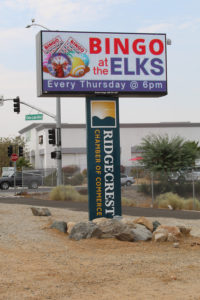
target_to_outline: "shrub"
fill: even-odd
[[[81,195],[77,192],[75,188],[69,185],[66,186],[62,185],[60,186],[58,186],[52,189],[50,193],[50,200],[54,200],[59,201],[57,200],[66,201],[81,201]]]
[[[81,185],[83,183],[84,177],[81,173],[79,173],[75,175],[70,179],[70,184],[74,186],[77,185]]]
[[[62,168],[62,172],[67,176],[72,176],[76,173],[80,171],[80,168],[76,165],[70,165],[66,166]]]
[[[183,205],[183,209],[188,210],[195,210],[193,209],[198,210],[200,210],[200,203],[198,199],[188,198],[190,199],[187,199],[185,200]]]
[[[176,194],[169,192],[170,193],[161,194],[160,196],[156,197],[155,204],[158,208],[168,208],[168,204],[169,205],[174,209],[182,209],[184,204],[184,198],[181,197]]]

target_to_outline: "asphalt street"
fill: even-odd
[[[43,207],[69,209],[75,211],[83,211],[88,212],[88,203],[82,203],[65,201],[61,201],[43,200],[27,197],[29,198],[10,195],[0,194],[0,203],[13,204],[23,205],[38,206]],[[153,217],[177,218],[178,219],[191,219],[195,220],[200,219],[200,212],[196,211],[171,210],[165,209],[146,208],[138,207],[128,207],[122,206],[122,215],[136,216]]]

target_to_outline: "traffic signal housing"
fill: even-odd
[[[51,152],[51,159],[56,159],[56,151],[52,151],[54,152]]]
[[[23,148],[24,147],[20,146],[18,148],[18,153],[19,157],[22,157],[23,155]]]
[[[54,145],[56,144],[56,142],[55,129],[49,129],[48,132],[49,144]]]
[[[13,99],[13,103],[14,111],[15,112],[19,114],[20,112],[20,99],[21,98],[17,97]]]
[[[13,146],[11,145],[9,146],[8,147],[8,157],[12,157],[11,156],[13,153]]]

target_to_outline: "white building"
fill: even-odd
[[[180,122],[181,123],[146,123],[120,124],[120,137],[121,159],[121,165],[130,166],[134,164],[129,160],[139,155],[137,152],[136,147],[141,144],[143,138],[150,134],[161,135],[167,134],[171,137],[180,136],[186,139],[200,142],[200,123]],[[32,165],[36,168],[56,168],[56,161],[51,158],[51,153],[56,148],[48,143],[48,129],[55,128],[55,123],[34,123],[19,131],[20,134],[25,140],[27,148],[27,155]],[[87,167],[86,146],[86,124],[62,124],[62,166],[73,165],[78,165],[82,170]]]

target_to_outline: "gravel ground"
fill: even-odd
[[[68,239],[67,235],[48,228],[52,220],[71,221],[88,221],[88,213],[71,211],[66,209],[50,208],[52,217],[39,217],[33,216],[30,207],[25,205],[12,205],[0,203],[0,285],[0,300],[15,300],[30,299],[39,300],[48,299],[59,300],[70,299],[75,300],[106,299],[143,299],[200,299],[199,277],[200,273],[200,220],[184,220],[157,218],[160,223],[170,225],[185,224],[192,227],[192,236],[181,240],[179,249],[173,247],[173,243],[165,243],[145,242],[135,243],[123,242],[112,239],[99,240],[93,239],[76,242]]]

